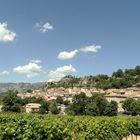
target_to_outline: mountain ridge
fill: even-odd
[[[118,89],[121,88],[136,87],[140,87],[140,66],[137,66],[133,69],[125,69],[124,71],[120,69],[119,69],[111,74],[113,75],[109,76],[104,74],[100,74],[95,76],[90,75],[90,76],[79,77],[75,77],[70,75],[68,75],[62,78],[60,81],[56,82],[47,82],[29,83],[22,82],[18,83],[10,83],[12,82],[6,83],[0,83],[0,92],[1,94],[4,93],[9,90],[16,90],[21,93],[27,92],[27,90],[32,90],[41,89],[45,91],[46,89],[53,88],[60,88],[58,87],[70,88],[74,87],[83,88],[83,87],[90,88],[105,89],[103,90],[114,88]]]

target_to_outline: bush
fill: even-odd
[[[30,140],[30,139],[35,140],[76,140],[88,140],[92,139],[97,140],[119,140],[131,134],[140,135],[140,117],[101,117],[79,116],[55,116],[51,115],[25,114],[2,113],[1,115],[0,113],[0,139],[3,140],[14,139],[19,140],[23,139]]]

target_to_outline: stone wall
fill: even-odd
[[[123,140],[140,140],[140,136],[131,135],[127,137],[122,139]]]

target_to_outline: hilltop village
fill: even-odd
[[[140,99],[140,88],[135,87],[119,89],[109,89],[105,90],[93,88],[76,88],[78,87],[70,88],[66,89],[62,87],[59,88],[51,88],[45,91],[39,90],[35,90],[30,93],[31,92],[21,93],[17,95],[21,97],[21,98],[30,97],[37,97],[37,98],[41,97],[45,99],[46,101],[57,100],[55,99],[59,96],[61,96],[65,102],[66,101],[72,102],[73,97],[77,94],[80,94],[82,92],[86,94],[86,96],[90,97],[92,94],[96,93],[100,93],[104,95],[109,102],[111,101],[115,101],[119,104],[122,104],[120,103],[128,98]],[[120,112],[121,111],[122,111],[121,105],[120,108],[118,108]]]
[[[129,98],[138,99],[140,99],[140,66],[136,66],[135,69],[128,69],[124,70],[124,71],[120,69],[113,73],[111,77],[110,77],[106,75],[88,76],[78,78],[70,75],[66,76],[59,81],[57,82],[51,82],[43,83],[40,88],[39,88],[35,90],[27,90],[27,92],[17,94],[22,98],[30,97],[34,97],[38,98],[40,97],[48,101],[56,100],[58,96],[62,97],[63,100],[72,103],[73,97],[81,93],[85,93],[86,97],[90,97],[95,93],[99,93],[105,96],[105,98],[110,102],[115,100],[118,104],[118,111],[123,111],[123,109],[121,105],[123,101]]]
[[[1,111],[7,111],[26,112],[30,113],[31,112],[35,112],[50,113],[59,114],[60,112],[64,115],[67,111],[67,114],[82,115],[94,115],[98,116],[103,115],[117,115],[117,113],[126,113],[124,112],[130,113],[136,115],[140,114],[140,110],[139,106],[140,102],[140,87],[140,66],[138,66],[133,69],[128,69],[124,70],[124,71],[120,69],[112,74],[112,76],[104,75],[91,76],[79,77],[79,78],[69,75],[64,77],[56,82],[45,82],[38,84],[33,85],[27,84],[17,84],[13,86],[18,88],[21,91],[16,90],[12,90],[5,94],[2,100]],[[22,91],[20,87],[28,87],[22,89]],[[12,103],[8,101],[12,99]]]

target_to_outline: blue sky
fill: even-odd
[[[70,74],[77,76],[104,74],[111,75],[112,72],[118,69],[133,68],[137,65],[139,65],[140,55],[140,7],[140,1],[136,0],[105,0],[107,1],[99,0],[19,0],[1,0],[0,9],[0,82],[35,82],[53,80],[58,80],[65,75]]]

